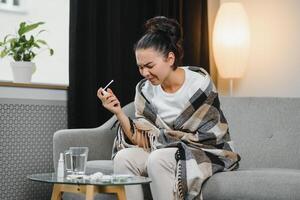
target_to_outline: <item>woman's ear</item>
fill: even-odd
[[[166,60],[170,66],[173,66],[175,62],[175,54],[173,52],[169,52]]]

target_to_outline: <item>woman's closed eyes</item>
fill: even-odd
[[[139,69],[143,69],[145,67],[149,69],[153,68],[155,65],[152,64],[152,62],[150,62],[144,65],[138,65]]]

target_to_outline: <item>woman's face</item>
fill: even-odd
[[[174,65],[175,58],[174,53],[170,52],[167,57],[166,57],[159,52],[155,50],[152,48],[148,48],[146,49],[138,49],[135,51],[137,66],[138,64],[140,74],[147,79],[154,85],[158,85],[164,82],[168,77],[173,70],[172,67],[173,63]]]

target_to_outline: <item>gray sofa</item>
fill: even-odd
[[[203,186],[204,200],[224,200],[247,199],[266,199],[275,200],[300,199],[300,98],[242,97],[220,97],[221,106],[229,124],[232,139],[235,143],[236,151],[240,153],[242,159],[238,170],[230,172],[224,172],[218,173],[209,178]],[[112,143],[116,132],[115,128],[111,130],[110,129],[116,119],[113,117],[102,126],[92,129],[84,129],[62,130],[55,132],[53,140],[53,150],[54,166],[57,166],[58,154],[71,146],[87,146],[90,148],[87,169],[89,173],[100,171],[107,173],[112,173],[113,162],[110,160]],[[133,116],[134,104],[129,104],[123,108],[129,116]],[[82,197],[69,194],[65,194],[64,199],[82,199]],[[114,199],[113,196],[106,195],[103,199]],[[95,199],[102,199],[100,194]]]

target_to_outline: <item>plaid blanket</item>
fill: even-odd
[[[228,171],[238,168],[238,163],[241,159],[238,153],[234,151],[232,142],[230,138],[228,123],[221,109],[217,92],[213,83],[209,75],[204,69],[196,67],[189,67],[188,69],[199,73],[203,83],[196,91],[190,99],[186,108],[176,119],[172,125],[165,123],[157,114],[156,110],[147,97],[147,80],[143,79],[137,84],[135,100],[136,118],[130,121],[133,134],[140,133],[149,139],[149,146],[144,146],[144,150],[151,151],[159,148],[178,147],[175,157],[177,161],[176,178],[176,199],[203,199],[201,188],[205,180],[217,172]],[[120,149],[134,147],[138,147],[130,142],[119,126],[113,149],[113,157]]]

